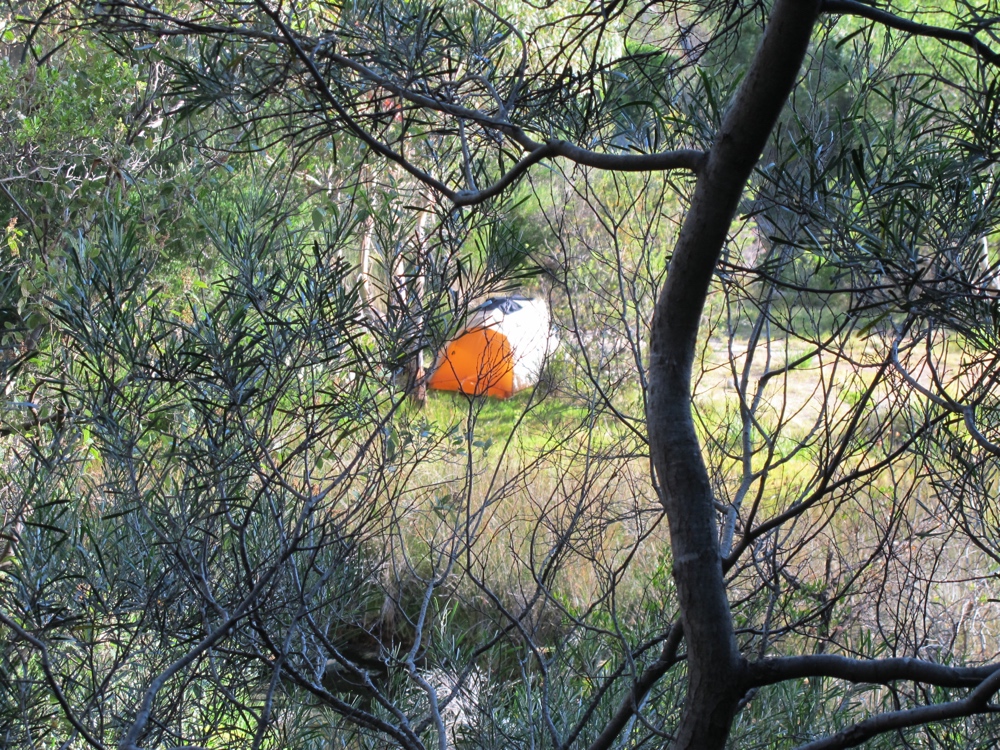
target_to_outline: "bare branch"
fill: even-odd
[[[307,54],[286,24],[282,21],[278,10],[272,10],[264,1],[257,4],[277,27],[286,44],[292,49],[293,53],[304,64],[326,101],[332,106],[351,132],[378,154],[398,164],[412,176],[437,190],[449,198],[454,199],[455,193],[441,182],[416,166],[361,127],[333,94],[312,58]]]
[[[414,177],[438,191],[458,206],[476,205],[498,195],[517,180],[528,168],[544,159],[559,156],[579,164],[604,170],[627,171],[658,171],[681,170],[699,171],[708,155],[699,150],[683,149],[651,154],[609,154],[588,150],[559,139],[548,140],[543,143],[531,139],[520,127],[477,111],[417,93],[377,74],[364,65],[332,51],[323,51],[323,56],[340,65],[356,72],[390,92],[420,107],[473,121],[506,134],[528,153],[491,186],[480,190],[454,191],[373,136],[352,118],[333,93],[310,55],[280,17],[278,12],[267,7],[266,3],[257,3],[279,29],[286,43],[305,66],[324,98],[336,111],[351,131],[376,152],[398,164]],[[323,49],[321,43],[313,53],[317,54]]]
[[[1000,447],[988,439],[979,429],[976,423],[974,406],[957,403],[946,393],[942,396],[933,393],[919,382],[902,364],[899,359],[898,350],[899,339],[894,340],[891,350],[891,356],[894,367],[911,387],[939,407],[950,412],[961,415],[964,423],[969,433],[978,444],[994,456],[1000,456]]]
[[[630,718],[637,713],[642,702],[652,688],[679,660],[677,653],[683,634],[683,629],[680,621],[676,621],[670,629],[659,658],[638,677],[615,713],[605,726],[601,733],[588,748],[588,750],[605,750],[613,744]],[[572,735],[562,747],[566,748],[576,735]]]
[[[12,619],[0,612],[0,621],[16,633],[18,637],[26,641],[39,652],[42,664],[42,668],[48,683],[66,718],[89,745],[100,750],[104,750],[105,746],[93,736],[74,714],[73,710],[53,673],[47,647],[44,643],[25,630]]]
[[[908,19],[854,0],[825,0],[820,12],[833,15],[852,15],[862,17],[884,25],[913,35],[960,43],[972,49],[979,57],[992,64],[1000,63],[1000,54],[996,53],[986,44],[977,38],[973,32],[962,31],[924,24]]]
[[[941,704],[936,704],[881,714],[851,726],[829,737],[800,746],[797,750],[837,750],[841,748],[856,747],[872,737],[889,732],[930,723],[950,720],[995,710],[989,704],[990,699],[1000,687],[1000,670],[997,670],[964,699]]]
[[[168,680],[206,652],[217,642],[230,633],[234,625],[245,616],[253,604],[263,592],[268,584],[284,563],[289,553],[287,550],[280,560],[260,577],[242,601],[225,620],[182,657],[176,660],[152,680],[144,695],[132,724],[120,744],[121,750],[139,750],[138,741],[151,717],[153,703],[158,692]]]
[[[930,685],[951,688],[975,687],[1000,670],[1000,664],[992,664],[978,667],[954,667],[914,658],[856,659],[830,654],[815,654],[789,657],[773,658],[751,663],[748,667],[749,682],[755,686],[769,685],[788,680],[810,677],[831,677],[857,683],[886,684],[901,680],[915,681]]]

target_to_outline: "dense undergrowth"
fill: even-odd
[[[134,741],[145,747],[379,748],[416,742],[472,748],[588,747],[613,718],[633,685],[679,642],[669,538],[650,465],[644,423],[650,310],[663,278],[687,188],[654,175],[533,172],[515,197],[462,213],[416,204],[422,196],[396,172],[371,176],[370,156],[346,138],[294,150],[241,129],[224,109],[181,108],[164,61],[142,49],[128,65],[88,35],[62,49],[46,39],[41,60],[9,39],[0,68],[0,147],[17,174],[4,181],[0,308],[3,326],[0,460],[3,556],[0,572],[0,746],[99,747]],[[899,368],[888,367],[902,309],[932,303],[865,278],[861,262],[796,248],[764,230],[766,207],[750,207],[716,278],[705,316],[692,402],[718,507],[726,572],[741,651],[756,658],[796,653],[920,657],[944,664],[990,661],[996,652],[996,468],[955,418],[922,392],[943,380],[970,393],[994,376],[978,342],[956,323],[895,344]],[[505,402],[433,392],[419,408],[403,375],[415,347],[429,360],[477,300],[514,289],[547,297],[561,342],[537,386]],[[730,743],[734,747],[791,747],[885,709],[947,699],[954,690],[921,691],[908,684],[858,687],[826,678],[787,682],[746,694]],[[661,747],[678,720],[686,678],[682,647],[618,734],[617,747]],[[987,747],[996,725],[988,716],[888,735],[870,747]],[[375,305],[360,280],[366,243],[375,248]],[[419,278],[423,296],[416,312],[390,296],[414,299]],[[148,695],[152,720],[137,710]]]

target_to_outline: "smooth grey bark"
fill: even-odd
[[[747,666],[737,646],[722,569],[713,494],[691,414],[691,377],[700,320],[709,285],[746,183],[796,82],[820,8],[818,0],[777,0],[749,70],[731,103],[706,160],[699,170],[691,204],[684,222],[654,312],[651,336],[647,417],[651,453],[670,530],[676,582],[687,649],[688,694],[672,747],[708,750],[724,747],[737,707],[747,685]]]

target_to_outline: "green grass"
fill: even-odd
[[[501,399],[442,391],[429,391],[424,409],[407,408],[405,416],[411,422],[424,419],[442,429],[456,428],[463,434],[471,427],[475,441],[492,445],[503,442],[513,435],[519,449],[531,451],[545,450],[553,437],[576,431],[590,414],[587,405],[558,394],[527,389],[507,399]]]

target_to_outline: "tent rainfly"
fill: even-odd
[[[557,340],[550,333],[550,313],[545,300],[520,297],[492,298],[471,312],[464,327],[454,339],[447,343],[438,356],[435,368],[427,383],[429,388],[505,398],[537,383],[546,357],[555,347]]]

